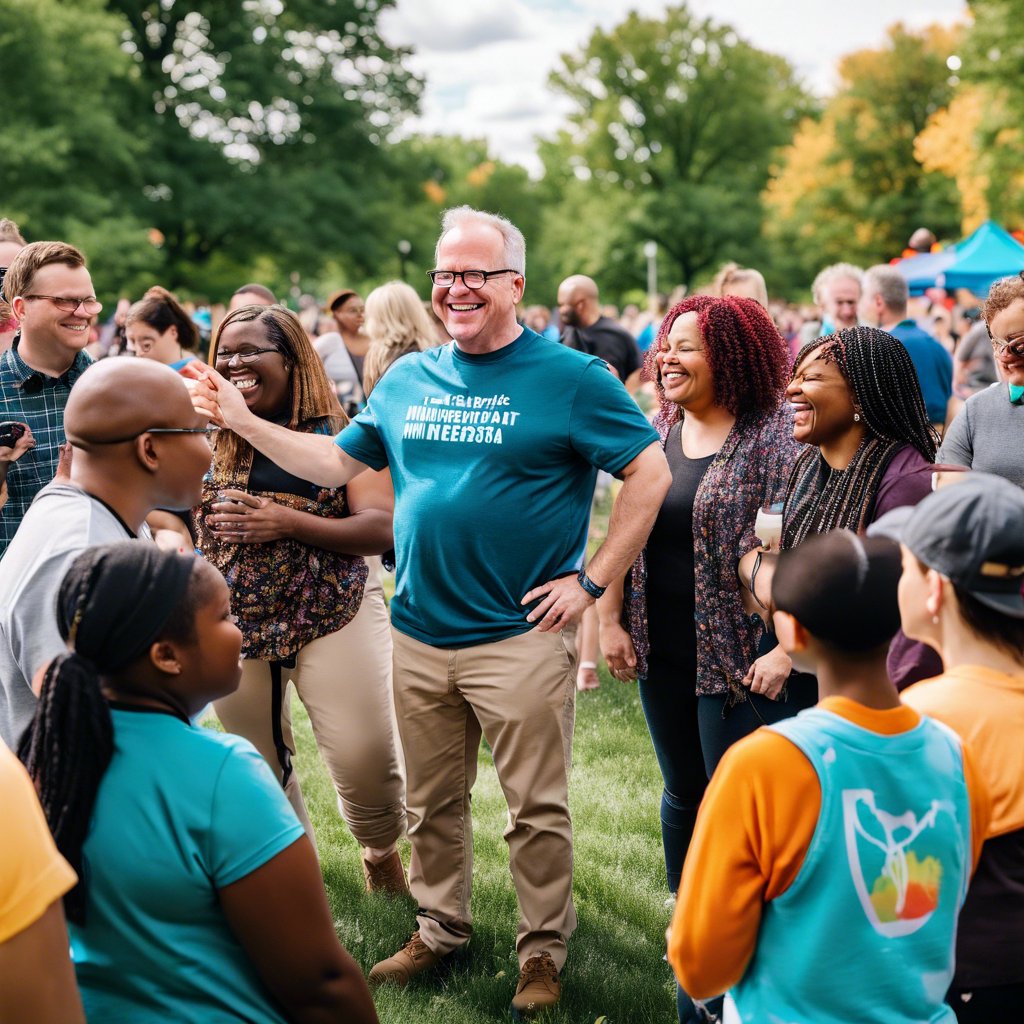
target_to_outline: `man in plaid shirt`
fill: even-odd
[[[93,360],[85,353],[91,320],[100,310],[82,252],[63,242],[34,242],[21,250],[7,269],[3,290],[21,329],[10,350],[0,355],[0,423],[22,423],[30,429],[13,447],[0,448],[0,556],[6,550],[35,494],[55,477],[60,447],[65,441],[63,413],[72,385]]]

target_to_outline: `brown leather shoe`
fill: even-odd
[[[417,976],[435,967],[444,958],[432,952],[422,940],[417,929],[402,948],[392,956],[376,964],[369,973],[368,982],[372,986],[388,983],[403,987]]]
[[[560,985],[559,974],[549,953],[544,952],[528,959],[521,970],[516,992],[511,1004],[514,1019],[521,1020],[530,1018],[541,1011],[557,1004],[560,997]]]
[[[366,891],[370,893],[382,893],[394,896],[404,896],[409,894],[409,886],[399,852],[396,850],[382,861],[373,861],[363,858],[363,868]]]

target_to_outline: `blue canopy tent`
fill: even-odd
[[[1015,274],[1024,269],[1024,247],[999,225],[990,220],[984,223],[966,240],[957,246],[956,259],[936,277],[936,285],[951,290],[964,288],[981,297],[985,296],[993,283],[1000,278]]]
[[[941,251],[924,253],[904,259],[893,265],[907,280],[911,295],[922,295],[927,289],[935,286],[937,276],[947,270],[955,262],[957,246],[950,246]]]

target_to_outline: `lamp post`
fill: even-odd
[[[647,240],[643,246],[643,253],[647,261],[647,291],[649,300],[657,291],[658,280],[657,273],[657,258],[658,246],[656,242],[652,240]]]
[[[411,244],[407,239],[402,239],[398,241],[396,246],[399,258],[400,270],[400,277],[402,281],[406,281],[406,271],[407,261],[411,251]]]

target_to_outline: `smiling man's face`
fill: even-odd
[[[445,326],[449,334],[461,347],[471,351],[485,351],[512,340],[507,334],[517,331],[515,312],[517,303],[522,299],[524,278],[517,274],[503,274],[487,280],[480,288],[469,289],[459,277],[449,288],[435,286],[432,290],[432,302],[434,310]],[[493,271],[505,269],[504,241],[500,231],[488,224],[470,221],[461,224],[444,235],[438,249],[436,269],[454,271],[474,270]]]

